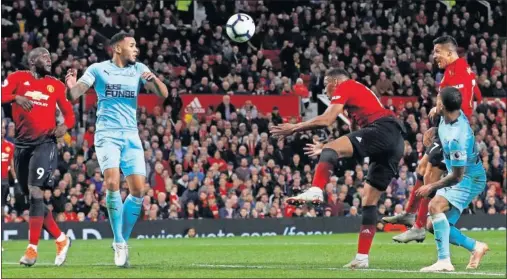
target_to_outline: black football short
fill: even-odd
[[[366,180],[370,185],[381,191],[385,191],[393,178],[398,175],[398,165],[404,154],[404,141],[402,124],[398,122],[395,118],[389,117],[384,117],[362,128],[346,135],[351,141],[354,148],[354,156],[358,161],[362,161],[364,157],[369,157],[370,161],[368,172]]]
[[[25,194],[29,194],[28,190],[28,186],[35,186],[43,188],[53,188],[54,184],[53,177],[53,173],[57,166],[57,148],[56,143],[50,142],[46,142],[34,147],[22,148],[15,148],[14,160],[17,177],[20,185]]]
[[[433,142],[426,150],[425,154],[428,155],[428,162],[431,163],[432,167],[437,167],[441,170],[445,171],[446,169],[445,161],[444,160],[442,147],[439,139],[437,137]]]

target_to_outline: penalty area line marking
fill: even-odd
[[[252,265],[238,265],[216,264],[193,264],[193,266],[202,267],[215,268],[248,269],[304,269],[299,266],[274,266]],[[325,270],[348,271],[371,272],[383,272],[406,273],[424,273],[416,270],[383,269],[358,269],[338,268],[328,267],[330,268],[322,267],[318,267],[316,268],[312,268],[310,269]],[[444,274],[467,275],[473,275],[496,276],[504,276],[507,274],[501,273],[477,272],[466,272],[459,271],[455,272],[438,272],[438,274]]]

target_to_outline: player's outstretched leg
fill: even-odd
[[[343,267],[355,269],[368,268],[369,264],[369,252],[376,232],[377,212],[377,204],[382,192],[365,182],[363,202],[362,200],[363,208],[362,223],[359,236],[357,253],[355,259]]]
[[[119,168],[109,168],[104,171],[105,184],[107,188],[106,193],[106,203],[109,216],[109,219],[113,233],[114,239],[113,247],[115,252],[115,265],[122,267],[125,266],[127,259],[127,246],[122,233],[123,202],[122,201],[119,187],[120,177],[120,172]]]
[[[435,238],[438,254],[438,261],[434,264],[430,266],[422,268],[420,271],[425,272],[454,271],[454,267],[451,262],[450,257],[450,234],[451,228],[445,212],[449,210],[449,202],[443,197],[438,195],[432,199],[430,203],[430,207],[431,219],[433,227]]]
[[[29,190],[30,199],[29,220],[29,244],[23,256],[20,260],[20,264],[24,265],[29,267],[34,265],[36,262],[38,254],[37,249],[44,221],[44,213],[45,205],[43,201],[43,194],[42,190],[38,187],[34,186],[28,186]]]
[[[418,166],[416,171],[417,179],[412,191],[409,196],[405,209],[405,213],[400,215],[384,217],[382,219],[384,222],[394,224],[402,224],[408,226],[413,226],[416,220],[416,214],[420,206],[421,198],[414,193],[424,184],[424,176],[426,172],[429,157],[426,153],[421,160]],[[404,242],[397,240],[399,239],[392,239],[398,242]],[[423,229],[425,224],[423,223]]]
[[[324,145],[320,155],[319,162],[316,167],[314,177],[312,183],[312,187],[306,191],[294,197],[288,198],[287,203],[295,205],[309,203],[319,204],[319,203],[323,202],[323,190],[328,183],[335,167],[337,165],[339,158],[345,158],[352,157],[353,153],[353,147],[349,137],[343,136],[335,140]]]
[[[45,215],[44,219],[43,226],[51,235],[55,240],[57,251],[55,259],[55,265],[60,266],[64,264],[66,260],[68,251],[71,245],[71,241],[59,228],[55,221],[51,211],[45,205]]]
[[[416,221],[413,227],[409,230],[399,235],[394,236],[393,239],[396,242],[407,243],[412,241],[423,242],[426,237],[426,232],[425,227],[427,223],[428,215],[428,210],[430,199],[428,198],[422,198],[419,203],[419,207],[417,213]],[[440,152],[437,153],[431,155],[436,157],[432,158],[430,158],[430,162],[427,163],[424,176],[424,185],[426,185],[438,181],[443,173],[442,169],[433,165],[432,162],[436,158],[439,162],[442,158],[439,156]]]
[[[417,214],[416,221],[413,227],[403,233],[397,235],[392,238],[395,242],[404,243],[408,243],[412,241],[422,242],[425,240],[426,236],[425,224],[426,224],[428,217],[428,206],[430,201],[429,197],[420,199],[419,207],[417,210]]]

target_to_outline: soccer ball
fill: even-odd
[[[238,13],[229,18],[226,25],[226,32],[230,39],[236,42],[241,43],[245,42],[251,39],[255,32],[255,25],[254,21],[251,16],[242,13]]]

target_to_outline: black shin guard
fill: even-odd
[[[321,153],[320,157],[319,162],[324,162],[329,164],[333,166],[336,166],[338,162],[339,158],[339,156],[337,152],[333,149],[329,148],[324,148]]]
[[[375,206],[364,206],[363,208],[362,221],[362,225],[376,225],[377,221],[377,207]]]
[[[45,210],[47,210],[47,208],[43,201],[43,199],[32,198],[31,197],[30,202],[29,216],[34,217],[38,216],[43,217],[45,216]]]

